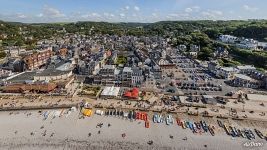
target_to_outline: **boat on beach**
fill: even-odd
[[[215,134],[213,127],[209,126],[208,125],[208,129],[211,135],[214,136]]]

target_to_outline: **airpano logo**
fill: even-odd
[[[255,147],[263,147],[264,145],[264,143],[263,142],[255,141],[248,141],[242,144],[244,145],[242,146],[250,148]]]

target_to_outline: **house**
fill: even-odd
[[[253,39],[247,39],[241,38],[240,43],[236,45],[237,47],[245,49],[256,50],[258,49],[258,41]]]
[[[127,87],[131,87],[132,85],[132,76],[133,70],[129,67],[124,67],[122,71],[122,86]]]
[[[255,67],[250,65],[241,65],[243,66],[239,66],[235,67],[240,71],[237,71],[241,74],[247,74],[251,73],[255,71],[257,71]]]
[[[31,70],[36,69],[41,66],[45,64],[46,64],[47,60],[52,56],[52,50],[48,49],[46,50],[38,51],[38,52],[28,55],[24,58],[25,63],[27,67],[27,69]]]
[[[234,79],[230,81],[230,84],[233,86],[239,87],[252,88],[256,88],[254,89],[264,87],[264,83],[265,85],[264,81],[261,81],[253,79],[250,77],[246,75],[242,74],[235,74],[234,77]]]
[[[209,61],[208,64],[208,70],[212,73],[216,75],[218,70],[220,66],[218,62],[219,61]]]
[[[198,54],[198,52],[189,52],[189,56],[192,58],[197,58]]]
[[[223,42],[224,43],[231,43],[232,44],[236,42],[237,38],[237,37],[229,35],[220,35],[219,38],[219,40]]]
[[[141,69],[137,67],[133,67],[132,70],[132,86],[137,87],[141,86],[142,83],[144,79],[143,73]]]
[[[214,53],[213,52],[214,57],[219,58],[224,58],[228,57],[229,52],[224,48],[220,47],[218,47]]]
[[[116,71],[115,65],[104,65],[94,77],[94,84],[109,85],[113,86],[115,83],[115,69]]]
[[[229,79],[233,78],[233,75],[238,72],[238,69],[237,69],[233,67],[221,67],[217,69],[216,72],[216,76],[224,79]]]

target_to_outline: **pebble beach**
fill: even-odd
[[[227,135],[220,129],[216,129],[216,135],[212,137],[209,133],[197,134],[193,134],[189,129],[183,129],[175,124],[168,126],[164,124],[155,124],[150,120],[150,128],[144,128],[144,121],[130,121],[130,120],[117,117],[92,115],[91,117],[79,118],[79,111],[74,111],[57,116],[54,115],[61,110],[48,110],[51,112],[47,119],[44,119],[43,112],[33,111],[16,111],[12,112],[4,111],[0,112],[0,150],[14,150],[49,150],[53,149],[58,150],[92,149],[96,150],[107,149],[115,150],[122,149],[136,150],[137,149],[167,149],[200,150],[204,150],[208,149],[213,150],[218,150],[231,149],[238,150],[249,149],[242,145],[249,140],[246,139],[238,138],[233,138]],[[266,141],[262,141],[259,139],[255,139],[264,143],[264,146],[260,147],[255,147],[252,149],[267,149]],[[149,145],[147,141],[153,141],[153,144]],[[96,125],[100,123],[103,124],[102,127]],[[123,138],[122,134],[126,135]]]

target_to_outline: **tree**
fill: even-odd
[[[197,57],[198,59],[203,60],[209,60],[210,57],[212,57],[213,51],[211,49],[207,47],[203,47],[199,53]]]
[[[1,59],[6,57],[6,53],[4,51],[0,51],[0,57]]]

